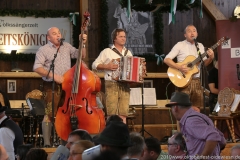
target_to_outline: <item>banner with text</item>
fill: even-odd
[[[49,28],[54,26],[59,28],[63,38],[65,38],[65,41],[71,43],[72,39],[72,30],[71,23],[68,18],[42,18],[28,17],[24,18],[18,17],[0,17],[0,52],[6,53],[10,53],[12,49],[13,50],[17,50],[18,53],[35,53],[39,47],[44,46],[47,42],[47,31]]]

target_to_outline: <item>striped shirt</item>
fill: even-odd
[[[58,75],[62,75],[71,68],[71,58],[77,58],[79,53],[78,49],[77,49],[68,43],[67,42],[63,42],[63,45],[61,46],[54,62],[54,73]],[[36,54],[33,69],[34,70],[38,68],[42,67],[46,70],[49,71],[51,65],[54,58],[54,56],[57,51],[57,50],[56,46],[49,41],[47,41],[49,42],[45,45],[39,48]],[[52,79],[46,79],[46,77],[42,77],[43,80],[48,81],[52,81]]]

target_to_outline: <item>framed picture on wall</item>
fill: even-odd
[[[144,88],[153,88],[153,80],[144,80]]]
[[[16,93],[16,80],[7,80],[7,93]]]

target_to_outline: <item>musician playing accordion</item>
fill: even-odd
[[[123,120],[126,124],[126,117],[128,114],[129,107],[130,91],[129,83],[122,81],[117,81],[113,79],[114,77],[115,72],[113,72],[119,70],[119,66],[116,62],[116,59],[118,59],[125,56],[132,56],[132,53],[124,46],[126,42],[126,34],[125,30],[121,29],[114,29],[111,35],[113,45],[111,48],[107,48],[102,51],[92,65],[92,69],[96,70],[100,70],[105,72],[105,77],[104,75],[105,82],[106,108],[107,116],[115,115],[119,115]]]

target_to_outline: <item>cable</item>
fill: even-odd
[[[170,109],[169,110],[170,115],[172,126],[172,130],[174,130],[173,123],[172,115]],[[166,97],[168,101],[167,89],[169,85],[169,84],[173,83],[171,81],[167,84],[166,89]]]
[[[167,84],[166,89],[166,94],[165,92],[166,96],[166,97],[168,101],[167,89],[169,84],[173,83],[171,81]]]

